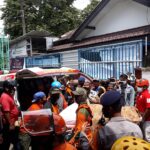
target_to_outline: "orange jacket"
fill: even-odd
[[[67,101],[66,100],[63,94],[60,94],[61,99],[62,97],[63,103],[63,108],[64,110],[67,106],[68,107]]]
[[[67,88],[65,89],[67,93],[71,96],[73,96],[72,91],[69,87],[65,87]]]
[[[75,147],[70,144],[66,142],[64,143],[59,145],[52,149],[55,150],[77,150]]]
[[[53,105],[52,103],[51,107],[52,105],[52,112],[56,114],[59,114],[59,110],[58,105]]]
[[[77,110],[76,113],[76,125],[74,129],[74,135],[69,142],[69,143],[73,144],[75,141],[76,136],[81,132],[83,127],[86,123],[91,126],[92,124],[92,116],[93,118],[92,112],[89,106],[87,105],[89,104],[84,103],[79,105]],[[87,137],[90,139],[92,137],[92,133],[90,129],[89,131],[87,128],[86,133]]]
[[[89,106],[87,106],[89,105],[84,103],[79,105],[77,110],[76,111],[76,122],[75,131],[81,131],[82,127],[83,127],[84,123],[88,122],[89,125],[92,125],[92,119],[93,117],[92,112]]]
[[[60,97],[58,102],[57,100],[57,105],[54,106],[52,103],[52,111],[57,114],[58,114],[68,106],[68,105],[63,94],[60,94]]]
[[[43,104],[33,103],[28,109],[28,111],[39,110],[43,108]]]

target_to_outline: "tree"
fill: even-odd
[[[101,0],[91,0],[91,3],[88,5],[87,6],[81,13],[81,20],[84,20],[95,8]]]
[[[26,31],[29,32],[33,30],[46,30],[53,34],[54,35],[58,36],[70,30],[74,29],[78,25],[80,21],[79,16],[79,10],[78,10],[72,6],[72,4],[74,0],[24,0],[24,5],[23,5],[25,17],[26,27]],[[5,20],[4,21],[4,29],[5,33],[10,35],[11,38],[15,38],[22,35],[22,26],[20,6],[20,0],[5,0],[6,5],[7,6],[1,9],[3,13],[1,19]]]

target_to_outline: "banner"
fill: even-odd
[[[13,58],[11,59],[10,60],[10,70],[18,70],[23,69],[24,63],[24,58]]]

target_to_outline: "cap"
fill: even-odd
[[[50,94],[60,94],[61,92],[61,90],[57,88],[53,88],[50,90]]]
[[[85,82],[85,78],[83,77],[79,77],[78,82]]]
[[[87,96],[87,93],[85,89],[80,87],[78,87],[77,86],[76,91],[72,91],[72,93],[75,95],[77,95],[80,96],[78,95]]]
[[[32,103],[36,102],[43,98],[45,95],[46,97],[45,93],[40,91],[40,92],[35,93],[33,97],[34,99],[33,98]]]
[[[120,78],[123,78],[128,79],[128,75],[126,74],[122,74],[121,73]]]
[[[101,97],[100,101],[101,105],[105,106],[109,106],[120,100],[121,100],[121,94],[117,91],[111,90],[107,92]]]
[[[93,82],[99,82],[99,80],[97,79],[93,79]]]

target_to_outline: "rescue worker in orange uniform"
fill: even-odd
[[[136,86],[137,84],[137,90],[136,105],[137,109],[138,109],[142,116],[142,125],[141,123],[144,133],[144,137],[146,141],[150,142],[150,91],[148,89],[149,85],[149,81],[146,79],[140,79],[139,81],[138,79]]]
[[[67,128],[64,120],[61,116],[54,114],[53,113],[54,127],[54,132],[55,134],[53,144],[54,142],[53,146],[53,150],[77,150],[74,146],[65,141],[64,134],[65,133]]]
[[[45,93],[40,91],[41,92],[36,92],[33,97],[35,98],[32,100],[32,104],[28,109],[28,111],[31,111],[43,109],[43,104],[44,104],[46,100],[46,96]],[[29,150],[29,147],[31,142],[31,138],[30,136],[24,128],[23,122],[21,122],[20,128],[20,132],[19,136],[21,148],[23,150]],[[33,150],[38,148],[36,147],[39,146],[37,142],[39,138],[40,141],[40,137],[32,137],[32,146],[33,146],[32,148]],[[27,119],[26,117],[24,121],[25,123],[28,119],[29,120],[28,116]]]
[[[92,112],[86,101],[87,99],[87,93],[85,89],[81,87],[77,87],[76,91],[73,91],[73,95],[74,93],[76,103],[80,104],[79,105],[77,110],[76,111],[76,123],[75,127],[73,131],[73,135],[71,139],[70,138],[69,143],[74,144],[78,144],[76,145],[80,144],[75,142],[78,142],[76,141],[77,137],[80,137],[81,135],[81,131],[83,131],[83,129],[84,125],[86,129],[85,130],[87,131],[85,131],[87,139],[90,139],[92,137],[92,133],[90,129],[87,127],[90,127],[92,124],[92,116],[93,118]],[[88,142],[85,146],[84,144],[84,149],[89,149],[89,145]],[[81,145],[78,146],[81,147],[82,150],[82,143],[81,141],[80,143]]]
[[[61,92],[60,91],[59,96],[57,102],[57,103],[59,107],[59,110],[60,112],[68,106],[67,102],[63,94],[62,95],[61,87],[62,89],[62,85],[59,81],[56,81],[52,82],[51,86],[52,90],[54,88],[58,88]],[[51,91],[51,90],[50,89],[50,91]]]
[[[52,110],[52,112],[56,113],[54,114],[59,114],[62,110],[66,108],[68,105],[65,99],[64,100],[64,96],[62,94],[61,90],[59,88],[53,87],[50,89],[48,101],[45,103],[44,108],[51,108]]]

